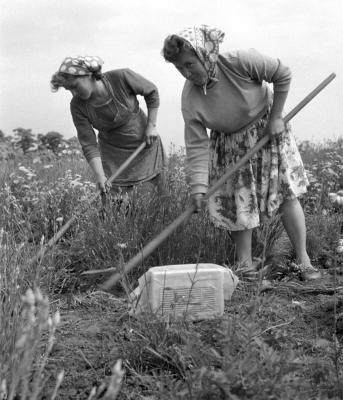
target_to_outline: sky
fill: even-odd
[[[56,131],[68,138],[76,135],[69,109],[70,93],[62,89],[56,93],[50,92],[50,76],[56,71],[65,57],[81,55],[99,55],[104,61],[103,71],[128,67],[139,73],[156,84],[159,90],[161,104],[159,112],[157,129],[166,147],[172,143],[178,146],[183,144],[183,123],[180,107],[181,92],[185,80],[171,64],[165,62],[160,53],[165,37],[188,26],[205,24],[219,28],[225,32],[225,38],[220,51],[254,48],[270,56],[279,58],[291,67],[293,79],[285,108],[287,113],[333,71],[338,76],[308,105],[292,121],[293,130],[297,139],[319,142],[343,136],[343,110],[341,96],[343,89],[343,0],[168,0],[0,0],[0,129],[7,135],[13,134],[13,129],[20,127],[31,130],[34,134]],[[145,107],[143,98],[140,103]]]

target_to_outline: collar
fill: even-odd
[[[207,89],[209,89],[215,85],[219,80],[218,66],[216,64],[214,71],[214,75],[210,78],[209,79],[207,83],[202,86],[204,95],[208,94],[207,93]]]

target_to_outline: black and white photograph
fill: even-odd
[[[343,400],[343,106],[343,3],[339,0],[184,0],[165,1],[149,0],[0,0],[0,400]]]

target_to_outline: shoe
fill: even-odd
[[[309,265],[305,266],[304,264],[298,264],[297,267],[300,273],[300,276],[302,280],[307,281],[319,279],[323,276],[322,275],[319,269],[312,266],[313,265]]]
[[[240,279],[241,280],[249,281],[253,281],[257,280],[258,276],[258,273],[255,265],[249,266],[248,266],[244,263],[238,263],[233,271]]]

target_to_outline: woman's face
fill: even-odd
[[[76,97],[82,100],[88,100],[91,96],[93,92],[94,87],[92,78],[89,76],[76,76],[69,80],[67,84],[65,85],[65,89],[70,91],[72,93],[73,97]]]
[[[183,51],[173,63],[180,73],[188,80],[192,82],[197,85],[202,86],[206,83],[208,79],[208,75],[203,65],[198,57],[193,52]]]

